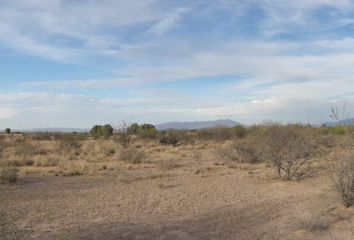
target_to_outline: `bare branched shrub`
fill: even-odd
[[[246,163],[255,163],[263,161],[264,157],[262,156],[263,154],[263,143],[255,138],[248,138],[250,139],[238,140],[233,142],[232,144],[218,148],[216,151],[217,156],[221,159],[219,160],[232,161]]]
[[[268,131],[265,138],[265,153],[267,156],[273,163],[277,170],[279,177],[289,180],[300,175],[300,171],[305,164],[309,162],[312,150],[313,145],[309,138],[303,134],[296,128],[292,126],[287,126],[273,125],[268,127]]]
[[[141,150],[136,148],[128,147],[130,148],[125,148],[121,150],[119,155],[120,159],[128,163],[131,163],[136,164],[141,163],[144,157],[144,152]]]
[[[340,194],[342,200],[345,206],[349,207],[354,205],[354,154],[353,150],[345,149],[341,151],[337,149],[332,154],[332,164],[331,164],[333,172],[332,174],[334,185],[336,189]]]
[[[330,117],[335,120],[336,120],[339,126],[335,128],[337,135],[345,135],[344,142],[338,142],[341,146],[341,148],[337,146],[333,151],[331,155],[332,176],[333,181],[336,189],[340,194],[342,200],[345,206],[349,207],[354,205],[354,158],[353,141],[353,137],[350,133],[350,127],[346,125],[345,121],[348,117],[345,106],[343,104],[342,115],[341,117],[338,112],[338,108],[331,107],[331,112]]]
[[[126,122],[123,121],[119,128],[116,130],[116,134],[114,138],[116,142],[117,142],[125,149],[135,142],[135,138],[133,133],[129,126]]]
[[[234,144],[234,146],[239,156],[239,160],[240,162],[257,163],[262,161],[263,160],[262,155],[262,144],[257,142],[252,141],[248,141],[244,142],[245,141]]]
[[[182,144],[183,132],[181,131],[173,130],[169,130],[171,131],[165,131],[167,132],[163,133],[159,140],[160,144],[165,145],[171,145],[174,147],[178,146]]]
[[[215,152],[216,156],[221,160],[226,162],[233,161],[238,161],[239,159],[239,155],[236,149],[229,145],[230,146],[222,146],[216,149]]]

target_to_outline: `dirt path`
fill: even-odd
[[[354,239],[353,211],[338,207],[338,202],[331,193],[327,178],[321,177],[306,179],[300,182],[283,182],[276,180],[261,180],[245,171],[237,169],[228,169],[225,165],[209,169],[204,173],[196,173],[183,169],[163,175],[154,173],[138,174],[134,173],[122,174],[109,174],[100,176],[62,177],[43,177],[35,176],[25,178],[16,186],[0,186],[1,194],[0,200],[12,203],[12,207],[24,213],[18,223],[33,230],[32,239],[88,239],[137,239],[182,239],[186,240],[201,239],[325,239]]]

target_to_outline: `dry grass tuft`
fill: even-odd
[[[145,155],[143,151],[139,149],[130,147],[128,148],[122,149],[119,154],[119,158],[125,162],[128,163],[137,164],[142,162],[144,158]]]
[[[7,167],[0,170],[0,182],[5,183],[16,183],[16,182],[18,178],[18,169],[16,168],[11,168]]]

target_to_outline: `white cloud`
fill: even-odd
[[[177,25],[179,20],[181,20],[183,14],[184,15],[185,14],[190,10],[186,8],[179,8],[173,12],[168,14],[165,16],[159,21],[154,25],[153,25],[149,31],[151,33],[160,36],[171,29]]]
[[[16,87],[49,91],[55,89],[55,93],[28,93],[0,94],[0,124],[27,127],[34,123],[40,126],[71,126],[90,125],[98,121],[112,121],[132,118],[147,121],[192,120],[228,117],[249,123],[271,118],[278,120],[304,120],[310,115],[314,119],[327,111],[331,102],[347,102],[350,106],[354,101],[353,81],[354,68],[354,41],[352,37],[338,35],[313,39],[274,41],[274,36],[285,33],[317,33],[345,26],[354,22],[349,13],[353,10],[353,2],[348,0],[310,0],[292,1],[270,0],[239,0],[199,1],[193,5],[184,1],[135,0],[125,1],[105,0],[101,1],[29,0],[15,1],[5,0],[0,2],[0,46],[22,53],[63,62],[76,62],[100,55],[123,63],[114,70],[118,77],[103,79],[54,80],[26,82]],[[152,84],[173,81],[188,81],[203,77],[214,78],[212,96],[199,92],[199,96],[193,96],[193,91],[185,92],[168,89],[149,89]],[[257,37],[249,39],[238,32],[238,28],[248,27],[247,23],[241,21],[249,9],[256,6],[266,12],[254,30]],[[79,90],[92,88],[107,89],[116,88],[135,93],[113,98],[98,97],[93,91],[82,97]],[[324,7],[330,7],[332,16],[327,19],[315,18],[314,13]],[[170,34],[178,25],[189,29],[182,37]],[[224,76],[235,77],[235,82],[218,83],[218,78]],[[235,12],[229,20],[217,14],[221,11]],[[199,24],[188,28],[190,22],[184,21],[187,14]],[[77,91],[77,95],[56,94],[68,89]],[[213,17],[223,19],[216,23],[209,21]],[[200,36],[192,30],[206,30]],[[185,82],[192,90],[194,83]]]
[[[0,119],[10,119],[16,115],[16,111],[13,109],[9,108],[5,108],[1,107],[0,110]]]

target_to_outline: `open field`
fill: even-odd
[[[138,139],[125,150],[113,139],[49,139],[26,135],[7,135],[1,137],[1,168],[16,168],[18,176],[17,182],[0,184],[0,202],[6,214],[2,218],[10,223],[7,232],[16,232],[19,236],[0,239],[76,239],[228,239],[354,239],[354,209],[344,206],[331,178],[331,153],[336,149],[343,149],[346,137],[337,131],[325,129],[299,128],[300,135],[307,136],[313,145],[310,158],[292,178],[286,180],[279,176],[273,163],[265,155],[266,150],[262,146],[261,135],[262,129],[242,135],[221,134],[210,138],[201,134],[196,137],[181,136],[176,146],[160,144],[158,139]]]

